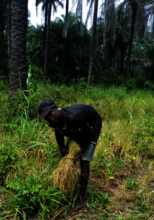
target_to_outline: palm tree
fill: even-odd
[[[30,64],[37,65],[41,71],[42,71],[44,64],[44,27],[41,25],[37,25],[37,27],[36,27],[32,25],[28,27],[27,34],[27,53],[28,63]]]
[[[70,21],[69,6],[69,0],[66,0],[66,5],[65,18],[65,22],[63,30],[64,45],[63,56],[63,60],[62,77],[62,78],[63,83],[65,79],[68,71],[68,47],[67,49],[68,45],[68,41],[67,37],[68,39],[67,33],[68,35]],[[82,19],[82,10],[83,0],[77,0],[79,1],[75,1],[74,0],[73,5],[72,7],[73,9],[77,2],[76,11],[76,18],[80,27],[81,30],[83,28]]]
[[[46,37],[45,45],[45,49],[44,64],[44,70],[43,79],[43,83],[46,84],[46,75],[47,69],[48,53],[49,42],[50,28],[51,12],[51,6],[52,8],[51,1],[52,0],[49,0],[47,10],[48,8],[47,15],[47,19],[48,17],[47,22]]]
[[[115,53],[114,49],[116,37],[115,34],[115,20],[116,16],[115,11],[115,0],[105,0],[104,8],[105,22],[104,40],[105,56],[105,61],[106,67],[111,68],[109,67],[114,67],[115,63]]]
[[[67,68],[68,64],[67,65],[68,60],[68,56],[67,45],[67,37],[69,22],[69,0],[66,0],[66,4],[65,19],[65,23],[63,29],[64,46],[63,55],[63,63],[62,74],[61,78],[62,76],[62,79],[63,83],[67,74],[67,70],[68,72]]]
[[[26,0],[21,0],[23,1],[17,0],[12,0],[12,7],[11,20],[12,24],[11,31],[12,42],[11,43],[11,50],[12,50],[11,54],[11,58],[10,79],[10,90],[9,95],[14,96],[16,96],[18,92],[18,89],[26,89],[27,70],[26,63],[26,43],[27,25],[27,21],[28,9],[27,11],[28,5],[28,1]]]
[[[52,7],[54,12],[58,11],[57,10],[57,7],[58,5],[62,7],[63,7],[63,5],[61,1],[59,0],[36,0],[36,10],[38,6],[41,2],[43,4],[42,7],[42,11],[46,12],[45,13],[45,40],[46,38],[45,42],[45,46],[44,61],[44,65],[43,82],[45,85],[46,81],[47,65],[48,59],[48,51],[50,36],[49,37],[50,33],[50,25],[51,17]]]
[[[105,0],[105,9],[104,7],[105,15],[105,31],[104,35],[105,57],[105,61],[106,65],[108,68],[116,66],[115,65],[115,50],[120,49],[121,53],[121,70],[122,72],[123,68],[124,57],[127,50],[126,65],[126,70],[124,75],[125,77],[125,84],[127,87],[127,82],[129,74],[130,68],[130,60],[132,51],[133,39],[134,35],[138,36],[139,38],[143,37],[147,26],[147,22],[149,17],[149,13],[147,11],[147,7],[148,9],[151,5],[151,1],[145,0],[125,0],[118,6],[116,10],[115,9],[115,0]],[[115,22],[118,16],[118,12],[122,17],[120,23],[121,28],[117,27],[116,26],[116,22]],[[114,12],[117,11],[117,13]]]
[[[153,3],[150,1],[152,0],[124,0],[123,3],[121,3],[118,10],[125,7],[128,10],[125,10],[128,15],[127,18],[127,23],[130,24],[130,35],[128,43],[128,50],[126,60],[125,82],[125,84],[126,88],[129,75],[130,69],[130,62],[132,50],[133,40],[134,35],[135,33],[138,38],[143,38],[147,27],[148,18],[153,15],[153,9],[152,11]],[[153,22],[150,23],[153,24]]]
[[[75,15],[70,13],[68,30],[67,37],[67,58],[69,61],[67,64],[67,75],[70,79],[78,77],[76,76],[83,78],[87,73],[87,67],[89,59],[89,50],[90,38],[88,30],[84,27],[86,26],[82,24],[82,34],[77,31],[80,24]],[[49,70],[52,74],[49,75],[50,79],[56,81],[60,82],[61,78],[61,74],[63,69],[63,61],[64,43],[64,38],[62,32],[65,22],[65,16],[62,16],[62,18],[56,18],[55,21],[52,21],[50,27],[50,33],[49,56]],[[28,42],[27,47],[27,51],[28,59],[29,63],[38,66],[42,70],[43,62],[43,50],[44,30],[43,26],[39,26],[35,27],[31,25],[28,29],[28,33],[27,38]]]
[[[83,21],[83,19],[82,21],[83,16],[82,12],[83,14],[83,1],[82,0],[78,0],[76,10],[76,16],[77,18],[81,25]]]
[[[151,40],[153,44],[154,34],[154,2],[153,2],[150,0],[144,0],[144,4],[143,2],[145,9],[147,17],[146,15],[146,17],[148,22],[148,18],[150,18],[151,28]]]
[[[8,65],[10,70],[11,55],[11,10],[12,0],[8,0],[8,6],[7,4],[8,10],[8,20],[7,24],[8,38]]]
[[[97,21],[98,5],[98,0],[92,0],[90,4],[90,11],[93,3],[94,3],[94,14],[93,19],[92,34],[91,39],[90,54],[89,70],[88,76],[88,79],[87,84],[90,85],[91,83],[92,72],[94,60],[95,51],[96,37],[96,27]]]
[[[2,2],[0,2],[0,73],[1,71],[4,75],[4,32],[5,28],[6,12],[6,4],[5,0],[2,0]]]
[[[125,57],[127,50],[129,42],[129,26],[129,21],[128,17],[129,13],[127,9],[128,8],[121,8],[117,11],[116,16],[116,29],[115,34],[116,38],[115,40],[114,47],[111,49],[115,51],[115,61],[121,60],[120,61],[120,71],[121,75],[123,74],[123,70]],[[110,63],[109,60],[107,63],[109,68],[112,66],[110,65],[114,62]],[[111,45],[110,47],[109,45],[108,50],[110,50]],[[105,49],[107,50],[107,46]],[[108,43],[112,44],[109,42],[108,42]],[[110,51],[109,52],[110,54]]]
[[[131,25],[130,36],[129,45],[127,57],[126,62],[126,68],[125,81],[125,85],[127,88],[127,83],[130,70],[130,62],[132,47],[134,34],[135,28],[136,19],[139,6],[139,4],[138,0],[130,0],[129,3],[131,7],[132,11],[131,20]]]
[[[69,0],[66,0],[66,11],[65,16],[66,22],[68,18],[69,6]]]

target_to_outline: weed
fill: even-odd
[[[137,179],[129,178],[128,178],[126,182],[126,186],[127,184],[128,188],[132,188],[137,189],[138,188],[138,184],[136,180]]]
[[[45,181],[45,178],[42,182],[41,176],[39,177],[37,173],[38,172],[33,173],[29,174],[26,179],[21,179],[17,178],[13,180],[7,180],[5,181],[8,192],[13,192],[13,194],[6,199],[7,207],[8,205],[14,210],[18,209],[20,212],[29,214],[27,215],[32,215],[32,213],[40,213],[40,214],[44,220],[44,217],[45,219],[46,213],[52,212],[53,215],[57,210],[62,201],[65,201],[65,197],[63,195],[60,191],[57,191],[57,188],[53,186],[48,186]]]
[[[11,170],[11,167],[12,169],[16,161],[18,153],[18,148],[12,145],[11,147],[11,142],[9,146],[5,146],[3,143],[0,147],[0,176],[1,178],[5,178],[7,173]]]

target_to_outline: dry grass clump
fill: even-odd
[[[78,180],[78,173],[77,168],[75,165],[73,160],[71,159],[74,159],[76,154],[80,149],[79,145],[73,141],[70,143],[69,150],[69,154],[64,157],[60,162],[56,170],[54,180],[54,185],[58,186],[60,190],[61,190],[65,193],[71,195],[69,196],[73,195],[74,190]]]

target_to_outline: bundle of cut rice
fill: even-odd
[[[72,141],[70,144],[69,149],[69,154],[64,157],[60,162],[56,170],[54,180],[54,185],[58,186],[60,190],[61,190],[66,194],[73,195],[74,190],[78,180],[78,173],[77,168],[75,165],[73,160],[71,159],[74,159],[76,154],[80,149],[79,145],[76,143]]]

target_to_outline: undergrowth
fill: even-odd
[[[98,142],[94,159],[91,165],[91,170],[89,183],[87,193],[88,206],[81,212],[68,217],[68,219],[147,219],[151,220],[154,214],[153,207],[154,181],[154,171],[153,167],[154,151],[154,100],[152,92],[139,91],[135,91],[127,93],[124,88],[120,88],[112,87],[108,89],[93,86],[88,87],[82,81],[79,84],[68,87],[64,85],[59,86],[47,84],[44,88],[41,84],[28,83],[28,90],[23,92],[19,91],[17,98],[13,106],[9,104],[8,97],[8,88],[6,84],[0,92],[0,184],[0,219],[65,219],[67,208],[72,206],[78,194],[79,188],[75,189],[73,201],[62,193],[54,184],[53,179],[55,175],[55,171],[59,163],[62,158],[57,146],[53,129],[49,128],[45,121],[39,122],[37,110],[39,104],[42,100],[49,99],[53,99],[57,106],[61,108],[70,105],[82,103],[92,105],[100,114],[103,120],[103,128]]]

